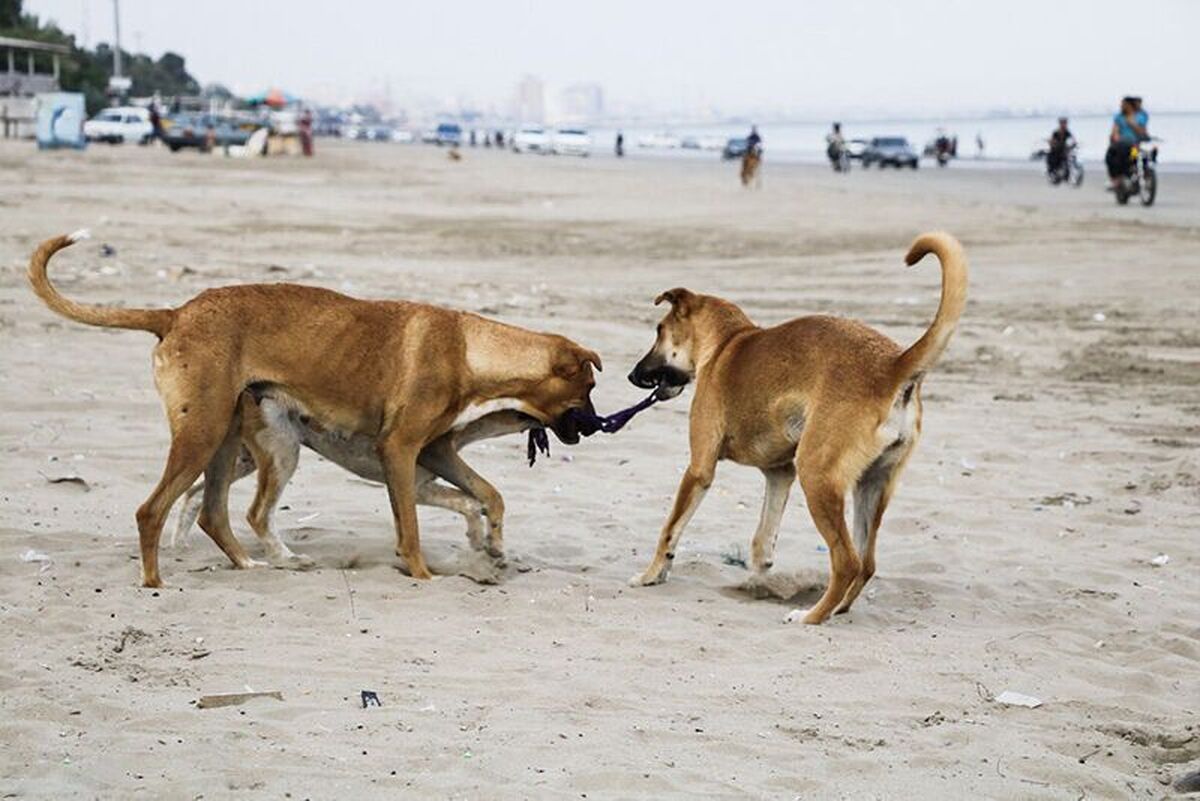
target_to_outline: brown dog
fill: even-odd
[[[669,301],[671,309],[659,324],[655,345],[628,376],[633,384],[657,388],[661,397],[674,397],[694,378],[697,388],[690,412],[690,461],[650,566],[630,583],[652,585],[666,579],[680,535],[712,482],[717,461],[727,459],[762,470],[767,486],[760,521],[752,543],[752,567],[761,573],[771,567],[779,523],[793,482],[798,475],[813,521],[829,547],[832,574],[826,592],[804,618],[807,623],[822,623],[833,611],[846,612],[874,573],[877,530],[898,478],[919,437],[921,417],[920,387],[923,377],[946,347],[966,302],[967,264],[960,244],[946,233],[919,236],[905,258],[910,266],[932,251],[940,260],[943,274],[941,301],[932,325],[915,344],[904,351],[889,338],[858,322],[825,316],[804,317],[767,329],[756,327],[734,303],[679,288],[662,293],[655,302]],[[854,500],[854,537],[852,541],[844,517],[844,496],[851,486]]]
[[[499,411],[516,411],[553,430],[561,441],[572,445],[580,439],[571,409],[594,413],[589,399],[600,357],[562,336],[528,331],[473,315],[418,303],[358,300],[325,289],[289,284],[231,286],[207,290],[176,309],[122,309],[79,304],[62,296],[47,279],[47,263],[53,254],[87,235],[82,232],[45,241],[30,258],[29,278],[34,291],[54,312],[86,324],[150,331],[160,338],[153,357],[155,383],[165,407],[172,441],[161,481],[137,512],[144,586],[159,587],[158,548],[162,526],[175,500],[204,472],[206,485],[200,525],[238,568],[255,566],[230,530],[226,497],[241,444],[240,408],[243,391],[272,397],[298,409],[328,430],[370,438],[382,465],[397,531],[397,550],[414,578],[431,577],[421,552],[415,504],[418,461],[425,449],[446,434]],[[470,471],[453,452],[441,455],[461,476]],[[503,547],[499,530],[493,530],[493,545]]]
[[[276,567],[307,568],[316,565],[310,557],[290,550],[274,530],[274,513],[283,491],[297,468],[301,446],[306,447],[361,478],[384,485],[384,471],[372,438],[362,435],[348,436],[325,428],[295,408],[271,396],[256,397],[248,391],[242,395],[240,412],[242,447],[230,483],[258,472],[257,489],[246,519],[264,547],[268,563]],[[458,451],[471,443],[529,429],[537,424],[531,417],[514,411],[495,412],[447,434],[422,449],[416,473],[416,504],[448,509],[462,515],[467,525],[467,539],[474,550],[488,552],[495,560],[504,558],[500,546],[504,506],[501,496],[491,485],[472,471],[459,468]],[[172,546],[185,541],[202,508],[205,483],[200,481],[184,494],[181,509],[171,541]],[[437,481],[439,475],[451,476],[461,489]]]
[[[760,151],[756,148],[751,148],[746,151],[742,158],[740,173],[740,179],[743,187],[748,187],[753,183],[757,189],[761,187],[761,180],[759,177],[759,173],[762,157]]]

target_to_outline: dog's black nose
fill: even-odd
[[[628,375],[629,382],[640,388],[648,389],[658,385],[655,380],[646,376],[636,367]]]

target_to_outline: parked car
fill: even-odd
[[[743,157],[747,151],[748,145],[747,139],[743,137],[729,138],[722,151],[722,160],[729,160],[739,159]]]
[[[868,140],[855,138],[847,141],[845,145],[846,151],[848,158],[853,159],[861,160],[864,153],[870,144]]]
[[[462,130],[461,126],[455,123],[441,123],[436,127],[434,143],[440,146],[450,146],[455,147],[462,145]]]
[[[585,129],[573,128],[560,128],[555,131],[551,145],[553,153],[561,155],[572,155],[586,157],[590,155],[593,142],[591,135]]]
[[[244,145],[249,138],[254,126],[239,125],[229,120],[205,114],[182,113],[165,118],[163,140],[173,152],[188,147],[203,148],[210,126],[214,134],[216,147],[223,147],[227,145]]]
[[[861,158],[863,167],[868,167],[874,163],[881,167],[890,165],[898,168],[905,166],[915,169],[918,167],[918,155],[909,143],[906,138],[896,136],[874,137],[863,151]]]
[[[546,129],[540,126],[527,125],[520,128],[511,137],[512,149],[516,152],[534,152],[545,153],[552,152],[551,147],[550,137]]]
[[[86,138],[90,141],[97,141],[118,144],[126,142],[146,143],[153,137],[153,130],[148,109],[139,107],[116,107],[103,110],[91,119],[84,122],[83,131]]]

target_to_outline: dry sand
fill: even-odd
[[[1200,592],[1195,521],[1200,499],[1200,175],[1164,175],[1159,206],[1117,208],[1092,174],[1082,190],[1048,187],[1036,171],[829,172],[820,167],[766,165],[762,191],[742,191],[730,164],[565,159],[471,150],[455,165],[435,148],[320,144],[319,159],[242,162],[135,147],[37,154],[26,143],[0,145],[0,633],[0,796],[23,798],[1029,798],[1163,798],[1170,779],[1200,764]],[[235,571],[205,536],[164,554],[165,590],[140,589],[133,513],[159,476],[167,438],[149,367],[151,336],[83,327],[54,316],[30,294],[23,275],[29,253],[42,238],[85,226],[97,237],[59,256],[51,271],[66,294],[91,302],[175,305],[207,287],[250,281],[300,280],[367,297],[400,297],[445,304],[568,335],[604,354],[597,406],[610,411],[642,397],[623,377],[653,338],[655,292],[680,284],[732,298],[763,324],[817,311],[859,317],[907,344],[933,315],[940,275],[932,259],[906,272],[901,255],[916,232],[943,227],[963,239],[973,264],[970,305],[949,351],[925,383],[925,434],[881,529],[879,575],[852,612],[818,628],[783,623],[786,612],[816,600],[828,562],[797,492],[784,519],[776,571],[797,597],[758,599],[738,588],[749,575],[720,555],[749,545],[763,491],[758,472],[726,463],[686,535],[669,584],[633,590],[624,581],[647,562],[685,460],[688,395],[647,412],[616,437],[599,436],[527,468],[518,436],[475,447],[467,457],[506,494],[512,569],[493,587],[455,576],[418,584],[395,570],[386,494],[306,452],[279,519],[286,538],[321,564],[311,572]],[[454,573],[467,553],[461,520],[443,511],[421,510],[423,546],[435,568]],[[199,695],[250,689],[283,693],[239,706],[198,710]],[[1043,699],[1036,709],[1000,705],[990,698],[1008,689]],[[231,502],[240,522],[253,482],[244,481]],[[360,708],[362,689],[377,691],[383,707]],[[48,555],[48,564],[21,560],[30,549]]]

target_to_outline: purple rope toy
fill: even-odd
[[[651,395],[634,405],[605,417],[575,409],[569,410],[567,414],[573,418],[581,436],[588,437],[599,431],[610,434],[618,432],[635,416],[655,403],[659,400],[656,389]],[[533,467],[539,452],[549,457],[550,453],[548,436],[544,427],[529,429],[527,452],[530,467]]]

